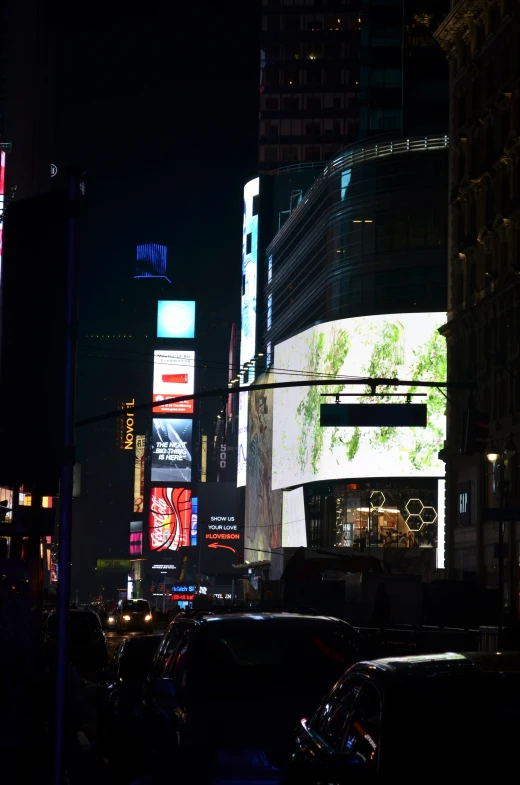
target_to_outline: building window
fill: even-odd
[[[273,259],[272,255],[271,254],[268,258],[267,273],[267,277],[268,283],[271,283],[272,279]]]
[[[271,367],[272,361],[272,346],[271,341],[268,341],[266,347],[266,366],[267,368]]]
[[[279,111],[279,96],[264,96],[264,109],[268,111]]]
[[[260,195],[258,194],[253,197],[252,204],[252,215],[255,216],[259,214]],[[249,238],[252,235],[248,235]]]
[[[342,27],[342,22],[340,16],[329,16],[327,20],[327,29],[330,31],[341,31]]]
[[[305,45],[305,58],[309,60],[317,60],[323,58],[323,44],[319,43],[311,43]]]
[[[306,106],[307,110],[312,111],[321,111],[322,107],[322,101],[321,97],[307,96]]]
[[[318,146],[306,146],[305,151],[305,161],[317,161],[321,160],[321,148]]]
[[[283,72],[283,85],[298,85],[300,80],[299,71],[295,70],[287,70]]]
[[[317,85],[322,83],[322,74],[321,69],[317,68],[308,68],[306,74],[306,83],[309,85]]]
[[[283,27],[286,32],[291,32],[300,31],[301,27],[301,19],[299,14],[295,14],[293,15],[289,15],[284,17],[284,23]]]
[[[265,146],[265,160],[273,162],[278,161],[278,147],[274,146]]]
[[[307,122],[305,126],[305,132],[306,136],[321,136],[321,123],[313,121],[311,122]]]
[[[252,233],[248,233],[246,236],[246,254],[251,254],[252,248]]]
[[[283,107],[284,111],[295,111],[299,110],[299,98],[295,97],[283,96]]]
[[[268,295],[267,302],[267,331],[271,330],[272,324],[272,295]]]

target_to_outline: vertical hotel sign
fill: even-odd
[[[135,457],[134,480],[134,502],[133,511],[139,513],[144,513],[144,486],[145,474],[144,470],[145,452],[145,442],[146,440],[144,435],[136,435],[135,440]]]
[[[258,202],[260,183],[259,177],[247,183],[244,190],[243,239],[242,262],[241,332],[240,351],[240,365],[242,369],[245,363],[252,361],[256,353],[257,280],[258,276]],[[246,484],[247,450],[248,408],[248,392],[241,392],[239,396],[238,457],[237,480],[237,486],[242,488]],[[250,383],[254,377],[254,363],[250,368],[251,373],[245,385]]]

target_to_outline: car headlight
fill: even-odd
[[[150,621],[152,620],[152,616],[150,615],[146,615],[145,617],[145,621]]]
[[[109,624],[110,623],[114,623],[114,617],[110,616],[108,619]]]
[[[128,615],[124,615],[123,618],[123,620],[128,621],[130,621],[130,616]]]

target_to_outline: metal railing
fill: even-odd
[[[366,162],[402,154],[445,149],[449,148],[449,139],[447,135],[428,137],[416,137],[385,141],[354,147],[339,154],[328,163],[321,174],[310,187],[303,199],[283,225],[267,249],[267,254],[274,244],[278,242],[290,228],[309,202],[313,201],[326,182],[332,177],[345,170]]]

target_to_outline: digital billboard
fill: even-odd
[[[240,367],[252,360],[256,354],[257,285],[258,275],[258,202],[260,182],[260,178],[255,178],[247,183],[244,190],[243,235],[242,262],[241,330],[240,349]],[[241,487],[245,485],[246,477],[247,449],[247,422],[248,398],[247,393],[240,394],[239,409],[238,456],[237,486]],[[254,375],[254,364],[249,373],[249,383]]]
[[[151,468],[151,482],[175,483],[180,482],[191,482],[192,466],[192,427],[193,421],[189,419],[153,418],[152,425]]]
[[[237,516],[237,488],[234,482],[217,482],[213,483],[200,483],[198,491],[198,531],[200,539],[200,560],[202,573],[215,574],[233,573],[233,564],[239,564],[239,555],[243,550],[243,529],[239,524]]]
[[[191,501],[192,491],[184,487],[155,487],[151,489],[149,517],[149,542],[151,551],[178,550],[181,546],[190,546],[190,536],[192,509]]]
[[[283,382],[290,368],[292,381],[314,377],[331,378],[330,386],[281,388],[274,391],[272,489],[286,488],[313,481],[345,478],[384,477],[444,476],[444,463],[437,457],[445,439],[446,399],[437,388],[415,388],[413,381],[445,381],[447,367],[445,339],[438,332],[447,315],[438,312],[368,316],[334,321],[313,327],[275,346],[275,381]],[[348,403],[388,403],[397,400],[392,397],[356,397],[361,393],[371,393],[370,389],[351,383],[355,377],[397,378],[413,382],[410,387],[377,387],[379,393],[425,392],[427,397],[417,399],[428,406],[428,427],[324,428],[320,427],[320,404],[325,401],[323,393],[349,393]]]
[[[190,339],[195,337],[195,301],[177,301],[159,300],[158,305],[157,332],[157,338]]]
[[[154,353],[153,396],[153,402],[159,404],[153,408],[153,413],[172,414],[193,414],[194,408],[193,400],[184,401],[161,404],[164,399],[184,395],[190,395],[194,393],[194,365],[195,351],[157,350]]]
[[[135,440],[134,488],[134,497],[133,512],[143,513],[144,508],[144,492],[145,470],[145,453],[146,437],[143,435],[136,435]]]

